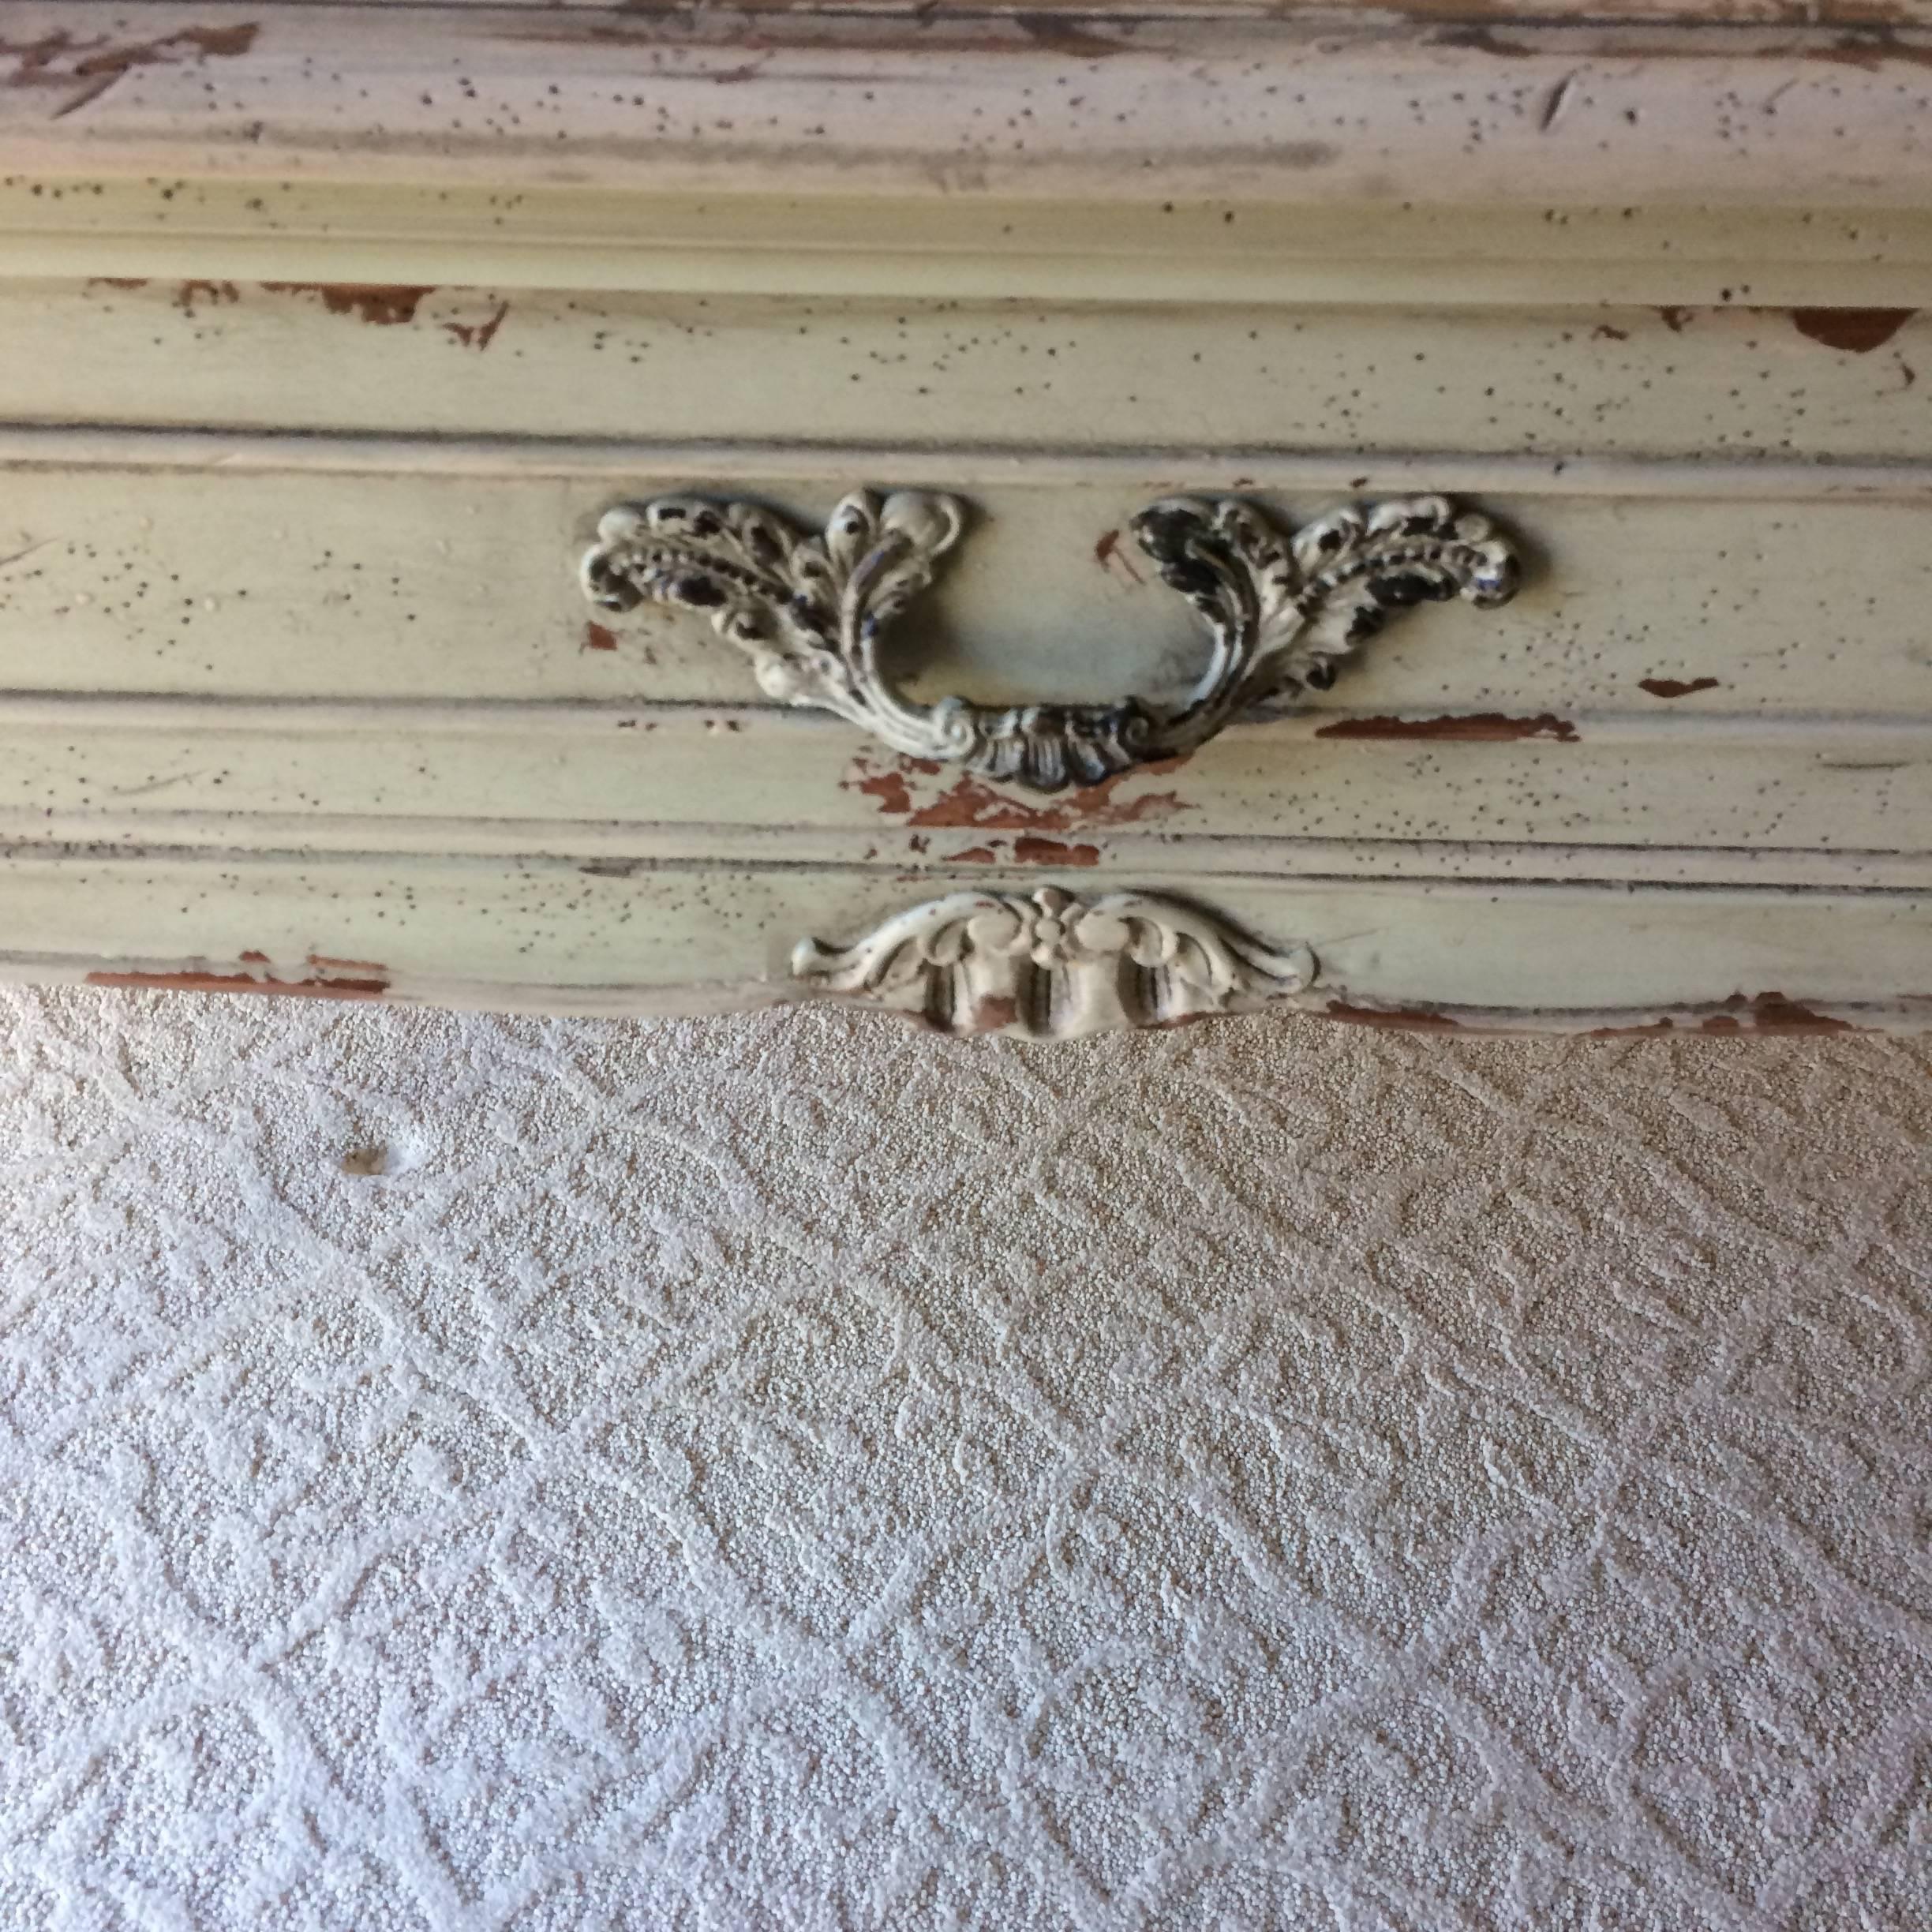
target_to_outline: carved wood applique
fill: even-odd
[[[994,1032],[1033,1039],[1065,1039],[1113,1029],[1165,1025],[1205,1016],[1245,1011],[1309,987],[1318,968],[1306,945],[1271,950],[1206,911],[1165,896],[1125,891],[1088,897],[1047,887],[1024,896],[964,891],[927,902],[891,918],[852,945],[841,948],[807,938],[794,949],[792,975],[816,990],[865,997],[949,1034]]]
[[[648,601],[698,611],[751,658],[758,682],[774,698],[835,711],[904,754],[958,762],[979,774],[1050,792],[1194,750],[1250,706],[1330,686],[1341,663],[1402,608],[1458,597],[1484,608],[1507,601],[1519,581],[1515,551],[1486,519],[1428,495],[1335,510],[1287,534],[1241,499],[1179,497],[1160,500],[1133,519],[1133,534],[1166,582],[1196,607],[1211,638],[1208,665],[1192,688],[1172,703],[1134,695],[1102,704],[1039,704],[1002,709],[950,697],[927,706],[900,697],[881,672],[878,645],[886,627],[927,586],[965,526],[963,504],[944,494],[858,492],[840,502],[822,535],[802,534],[783,519],[749,502],[674,496],[608,511],[580,568],[585,593],[601,608],[623,612]]]

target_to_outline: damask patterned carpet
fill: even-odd
[[[1070,1048],[941,1045],[838,1013],[623,1027],[66,991],[1,994],[0,1924],[12,1932],[938,1928],[1437,1932],[1904,1932],[1932,1920],[1932,1046],[1863,1039],[1477,1043],[1253,1021]]]

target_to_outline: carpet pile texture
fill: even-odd
[[[987,1928],[988,1932],[1903,1932],[1932,1924],[1932,1045],[1875,1039],[1480,1041],[1246,1020],[1072,1047],[939,1043],[839,1011],[625,1025],[63,990],[0,994],[0,1927],[12,1932],[550,1932]]]

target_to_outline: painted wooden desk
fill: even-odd
[[[608,11],[591,6],[10,4],[0,11],[0,971],[11,975],[588,1011],[680,1011],[826,995],[900,1007],[943,1028],[1059,1035],[1276,1005],[1378,1024],[1750,1029],[1919,1024],[1932,978],[1932,5],[1832,7],[1799,27],[1745,5],[1687,17],[1634,0],[1610,21],[1548,3],[1526,24],[1493,8]]]

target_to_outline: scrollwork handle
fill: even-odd
[[[897,694],[879,669],[879,642],[886,627],[928,585],[965,527],[958,499],[920,492],[857,492],[839,503],[822,534],[807,534],[753,503],[674,495],[606,512],[580,571],[585,594],[601,608],[621,612],[650,601],[700,612],[751,658],[760,687],[775,698],[835,711],[906,754],[960,762],[978,773],[1047,792],[1103,779],[1135,765],[1192,751],[1254,704],[1331,685],[1338,666],[1402,608],[1458,597],[1482,608],[1507,602],[1519,581],[1515,550],[1487,519],[1428,495],[1337,509],[1286,535],[1257,508],[1238,498],[1174,497],[1156,503],[1133,519],[1133,534],[1164,580],[1199,612],[1211,640],[1208,663],[1191,690],[1171,703],[1133,695],[1107,703],[985,706],[951,697],[924,706]]]

